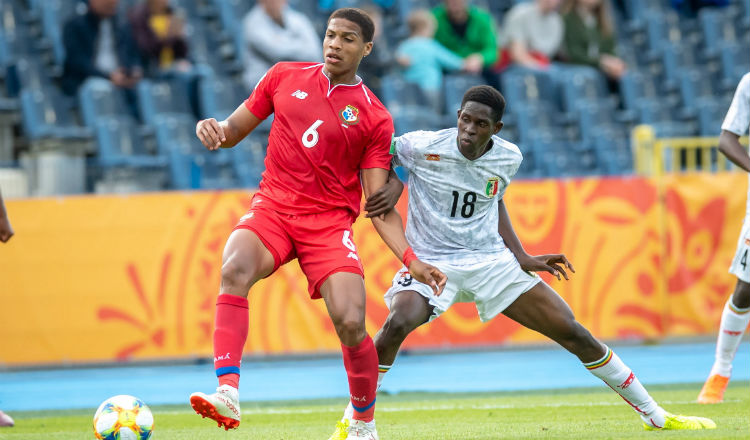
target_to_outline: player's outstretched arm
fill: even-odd
[[[261,120],[248,110],[243,102],[226,120],[220,122],[213,118],[210,118],[199,121],[196,126],[196,135],[206,148],[210,150],[215,150],[219,148],[230,148],[234,146],[244,138],[262,122]]]
[[[719,150],[733,163],[747,172],[750,172],[750,157],[746,149],[740,144],[738,135],[726,130],[722,130],[719,139]]]
[[[14,234],[14,232],[11,226],[4,204],[1,192],[0,195],[0,242],[6,243]]]
[[[500,199],[498,203],[499,214],[498,231],[505,243],[515,256],[523,270],[533,272],[545,271],[550,273],[559,279],[563,276],[567,281],[569,278],[565,268],[574,273],[575,271],[572,265],[563,254],[553,254],[533,256],[526,253],[513,228],[506,208],[503,199]]]
[[[395,207],[403,191],[404,186],[392,167],[389,173],[387,183],[367,197],[364,209],[366,212],[365,218],[370,218],[383,215]]]
[[[385,215],[370,218],[376,230],[386,244],[393,252],[399,258],[404,262],[413,278],[432,287],[436,295],[441,294],[448,277],[438,269],[413,257],[413,252],[408,253],[411,249],[405,237],[402,219],[396,208],[389,210]],[[388,177],[388,170],[378,168],[362,169],[362,180],[365,196],[368,197],[385,184]]]

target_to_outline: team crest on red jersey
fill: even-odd
[[[343,110],[339,112],[339,116],[343,122],[349,125],[356,125],[359,121],[359,110],[352,105],[347,105]]]
[[[498,193],[499,187],[499,178],[497,177],[493,177],[488,180],[485,190],[485,194],[489,197],[493,197]]]

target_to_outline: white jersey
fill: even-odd
[[[451,128],[435,132],[421,131],[407,133],[395,139],[393,146],[395,162],[409,171],[408,185],[409,197],[406,236],[417,257],[426,262],[448,262],[454,264],[471,264],[495,257],[506,247],[498,231],[498,203],[522,161],[522,155],[517,146],[496,136],[492,137],[492,147],[481,157],[472,161],[463,156],[457,145],[458,128]]]
[[[743,76],[738,85],[731,104],[720,129],[728,131],[740,136],[745,134],[750,126],[750,72]],[[749,180],[748,199],[746,210],[746,218],[750,217],[750,173],[748,176]]]

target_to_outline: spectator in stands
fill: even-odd
[[[185,21],[181,10],[174,8],[169,4],[169,0],[145,0],[134,7],[130,13],[130,22],[135,42],[148,72],[156,73],[170,70],[187,71],[191,66],[188,60],[188,46],[184,27]]]
[[[433,10],[437,23],[434,39],[442,45],[457,55],[465,59],[464,67],[468,72],[477,73],[487,70],[497,61],[497,40],[494,20],[489,12],[474,6],[468,6],[465,0],[444,0],[442,4]]]
[[[90,0],[86,14],[74,16],[63,26],[63,42],[66,54],[61,81],[63,90],[70,95],[75,94],[82,83],[89,77],[99,77],[106,78],[119,87],[130,89],[142,78],[143,71],[129,27],[120,23],[116,14],[119,0]],[[128,93],[134,100],[135,95]]]
[[[322,49],[320,45],[320,38],[315,31],[313,24],[307,17],[287,6],[287,0],[258,0],[257,4],[249,11],[243,20],[242,31],[244,35],[245,51],[244,57],[245,67],[244,79],[247,87],[252,90],[268,69],[278,62],[283,61],[322,61]]]
[[[423,90],[434,107],[439,109],[443,80],[443,70],[460,70],[464,65],[464,59],[449,50],[433,39],[436,26],[436,21],[433,15],[427,10],[416,10],[410,14],[407,21],[410,31],[410,37],[403,41],[399,46],[396,53],[398,63],[405,68],[403,74],[405,80],[417,85]]]
[[[371,3],[360,6],[365,11],[372,20],[375,26],[373,37],[373,46],[370,54],[364,57],[360,63],[358,74],[368,86],[377,96],[381,96],[381,78],[387,74],[394,68],[396,62],[395,53],[387,39],[382,32],[383,28],[383,14],[380,6]]]
[[[607,0],[566,0],[561,10],[564,22],[564,42],[562,50],[562,58],[568,63],[586,65],[597,68],[605,74],[611,83],[616,83],[624,75],[626,68],[624,61],[615,55],[615,43],[612,17]]]
[[[501,59],[497,66],[497,70],[503,70],[511,65],[515,65],[533,69],[546,70],[562,46],[564,29],[563,19],[557,10],[561,0],[536,0],[532,2],[519,3],[508,11],[504,19],[501,34],[501,44],[503,48]]]

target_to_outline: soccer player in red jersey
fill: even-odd
[[[373,416],[379,360],[372,341],[365,328],[365,293],[362,268],[353,239],[351,226],[358,215],[363,188],[366,197],[387,184],[391,162],[390,147],[393,136],[393,123],[388,112],[356,74],[360,60],[371,52],[374,24],[367,14],[358,9],[347,8],[334,11],[329,18],[323,43],[324,63],[279,63],[272,67],[260,81],[248,99],[225,120],[205,119],[197,124],[196,135],[209,150],[234,146],[270,115],[274,115],[260,188],[253,198],[248,213],[242,217],[224,247],[220,293],[217,301],[214,338],[215,368],[220,384],[215,394],[193,393],[190,400],[197,413],[211,418],[226,429],[238,427],[240,420],[238,389],[241,356],[248,330],[248,292],[255,282],[271,274],[282,265],[296,257],[309,282],[309,292],[312,298],[323,298],[341,344],[355,413],[349,431],[349,439],[377,439]],[[414,277],[440,291],[446,282],[445,275],[437,269],[416,259],[406,240],[400,215],[392,208],[383,213],[369,211],[375,228],[392,251],[402,259]]]

